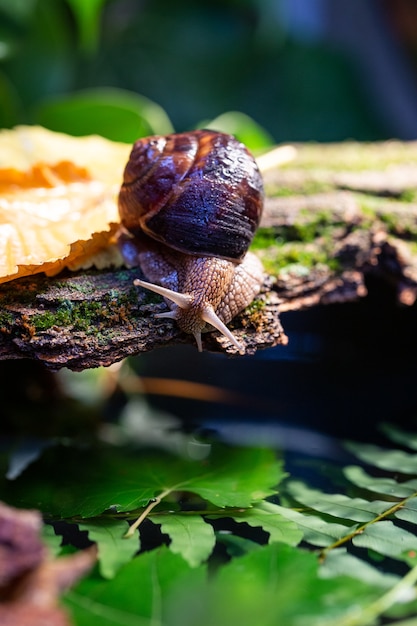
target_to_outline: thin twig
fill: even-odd
[[[400,509],[411,499],[417,497],[417,492],[416,492],[396,503],[388,509],[384,511],[371,520],[354,529],[353,531],[339,539],[330,545],[322,549],[320,553],[320,560],[324,561],[327,553],[336,548],[337,548],[351,540],[356,536],[364,532],[367,527],[373,524],[383,520],[390,516]]]
[[[162,492],[151,501],[134,523],[130,527],[126,534],[125,533],[124,538],[131,538],[144,519],[146,518],[153,509],[156,506],[168,495],[172,492],[172,487]]]

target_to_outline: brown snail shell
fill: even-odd
[[[221,257],[239,261],[246,253],[259,222],[262,208],[263,189],[262,180],[256,163],[245,147],[232,136],[207,130],[190,132],[142,139],[135,143],[125,170],[119,205],[122,222],[129,232],[135,234],[140,230],[174,249],[190,254]]]
[[[174,318],[183,330],[194,334],[201,350],[201,332],[206,330],[206,324],[216,327],[240,350],[240,345],[225,325],[239,312],[248,305],[259,291],[263,276],[262,266],[256,257],[247,251],[260,220],[263,204],[263,188],[262,179],[254,159],[245,146],[230,135],[207,130],[200,130],[192,132],[144,138],[135,143],[125,169],[123,182],[119,196],[119,210],[122,224],[134,239],[121,238],[121,249],[129,265],[139,264],[145,275],[151,282],[135,281],[135,283],[155,291],[170,301],[171,311],[162,316]]]

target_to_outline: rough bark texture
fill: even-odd
[[[321,146],[304,146],[299,149],[297,159],[287,167],[265,174],[265,181],[269,199],[263,225],[273,229],[283,243],[274,258],[274,248],[266,248],[259,253],[276,278],[275,288],[283,300],[280,310],[298,309],[320,303],[342,302],[366,296],[366,280],[371,274],[391,283],[397,294],[398,302],[405,305],[413,305],[417,296],[417,143],[386,142],[381,144],[348,144]]]
[[[267,197],[263,220],[253,247],[262,259],[268,273],[260,297],[230,325],[248,353],[285,342],[286,338],[278,317],[280,311],[294,310],[327,303],[351,301],[365,296],[367,276],[376,276],[390,283],[396,291],[399,305],[414,305],[417,295],[417,143],[388,142],[381,144],[306,145],[297,147],[297,156],[291,163],[264,174]],[[166,309],[162,299],[133,288],[133,279],[141,274],[139,270],[109,270],[62,274],[53,279],[38,275],[13,281],[0,286],[0,359],[35,358],[54,370],[64,366],[76,370],[110,364],[127,356],[175,343],[194,343],[193,337],[181,334],[173,322],[154,318],[153,314]],[[236,355],[236,350],[216,332],[204,336],[204,348]]]

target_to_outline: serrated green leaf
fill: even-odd
[[[346,548],[340,548],[329,551],[326,555],[326,559],[320,569],[320,575],[325,578],[346,575],[353,577],[367,584],[385,588],[389,588],[400,580],[400,577],[388,573],[384,573],[362,559],[347,552]]]
[[[417,496],[409,500],[408,499],[400,509],[396,511],[395,516],[399,519],[406,521],[412,524],[417,524]]]
[[[186,491],[196,494],[217,506],[246,507],[276,492],[275,487],[285,475],[281,464],[272,450],[252,448],[231,448],[221,445],[212,445],[210,455],[202,460],[180,457],[165,451],[141,450],[136,454],[130,449],[103,446],[90,449],[60,446],[46,450],[40,459],[30,465],[16,480],[3,482],[3,499],[10,503],[29,508],[38,508],[45,514],[59,518],[79,516],[86,518],[95,517],[111,507],[116,511],[131,511],[146,506],[150,500],[163,492]]]
[[[322,513],[338,518],[360,522],[367,522],[372,520],[379,514],[390,508],[390,504],[384,501],[370,501],[360,498],[353,498],[340,494],[330,494],[324,493],[318,490],[311,489],[300,482],[293,481],[287,484],[287,490],[297,501],[306,506]]]
[[[198,473],[184,481],[181,488],[199,495],[217,506],[224,507],[247,507],[258,501],[277,493],[276,487],[286,475],[283,469],[281,461],[277,459],[272,450],[253,448],[239,449],[223,448],[223,454],[217,456],[217,462],[210,467],[210,462],[205,462],[205,470],[203,465]]]
[[[206,581],[206,571],[204,567],[192,568],[179,556],[162,547],[142,554],[126,564],[112,580],[104,580],[95,572],[85,579],[73,590],[66,595],[65,602],[72,613],[76,626],[90,626],[95,623],[104,626],[145,626],[167,624],[170,595],[177,595],[177,590],[187,590],[192,583],[203,587]]]
[[[417,455],[405,452],[401,450],[392,450],[369,444],[365,444],[354,442],[350,442],[345,445],[350,451],[363,461],[381,469],[407,474],[417,474]]]
[[[209,557],[215,545],[215,535],[212,526],[204,521],[200,515],[190,515],[172,514],[170,515],[159,515],[150,518],[153,523],[160,525],[162,533],[169,535],[171,541],[169,547],[173,553],[181,555],[188,564],[192,567],[197,567]]]
[[[408,551],[417,551],[417,537],[413,534],[397,526],[392,521],[381,521],[367,526],[362,532],[354,537],[352,541],[355,546],[360,547],[367,548],[385,556],[395,557],[399,557],[404,553]]]
[[[354,531],[358,525],[346,526],[341,524],[331,523],[324,520],[318,516],[305,514],[299,512],[282,506],[276,505],[277,511],[284,517],[294,522],[302,533],[305,541],[315,546],[325,547],[331,544]]]
[[[99,567],[100,572],[103,577],[108,579],[113,578],[119,569],[133,557],[140,547],[138,533],[129,539],[125,539],[124,536],[129,528],[129,524],[123,520],[94,520],[79,524],[80,529],[88,532],[89,539],[97,544],[98,551]]]
[[[349,466],[342,469],[346,478],[355,485],[361,488],[375,493],[382,494],[395,498],[402,499],[410,496],[417,492],[417,479],[412,479],[407,481],[399,482],[392,478],[383,478],[371,476],[360,466]]]
[[[277,505],[269,502],[261,502],[248,509],[244,512],[240,514],[228,514],[229,517],[240,523],[246,523],[252,527],[261,527],[265,532],[269,533],[269,543],[276,542],[280,542],[295,546],[302,540],[303,534],[301,530],[295,522],[285,517],[281,514]]]

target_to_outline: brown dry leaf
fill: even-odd
[[[40,515],[37,511],[20,510],[12,508],[0,502],[0,589],[8,586],[12,581],[40,564],[45,555],[45,550],[39,538],[42,522]]]
[[[77,138],[54,132],[38,127],[20,127],[0,132],[0,282],[39,272],[54,274],[67,266],[75,267],[81,265],[94,254],[108,246],[118,227],[117,195],[123,172],[131,147],[96,136]]]
[[[42,520],[39,512],[15,509],[0,502],[0,624],[6,626],[71,626],[66,612],[59,606],[59,595],[89,571],[96,560],[96,548],[94,547],[76,553],[70,556],[53,559],[49,558],[47,551],[40,539]]]

